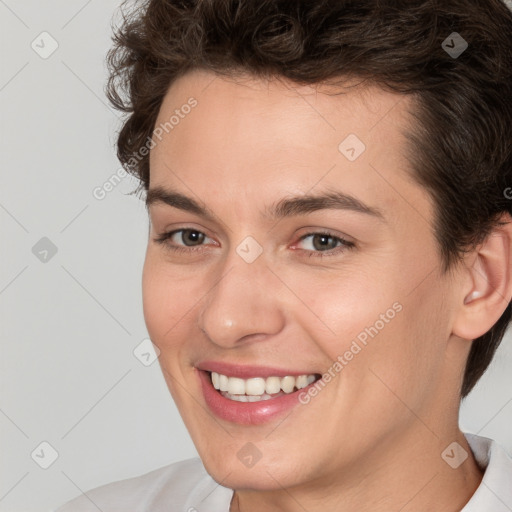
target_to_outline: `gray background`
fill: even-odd
[[[137,183],[127,176],[100,201],[92,193],[120,169],[113,146],[115,133],[120,124],[118,115],[110,109],[102,92],[106,78],[105,55],[110,45],[110,24],[119,0],[0,1],[1,68],[0,72],[1,156],[0,218],[2,233],[0,276],[1,351],[0,358],[0,437],[1,443],[0,512],[48,511],[84,490],[115,480],[134,476],[197,454],[167,390],[157,362],[147,366],[132,353],[147,336],[142,314],[141,276],[147,233],[147,217],[141,199],[131,194]],[[461,429],[496,439],[512,453],[512,341],[508,334],[490,370],[461,408]],[[52,462],[52,449],[40,443],[47,441],[59,456],[46,470],[41,467]],[[50,50],[54,39],[59,48],[47,58],[40,57]]]

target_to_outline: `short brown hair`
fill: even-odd
[[[458,262],[465,252],[481,243],[497,224],[502,212],[512,213],[510,200],[504,192],[512,181],[512,14],[501,0],[303,0],[150,0],[141,2],[129,11],[121,9],[123,23],[115,30],[107,61],[110,73],[106,93],[113,106],[128,115],[117,138],[117,156],[127,170],[139,178],[142,187],[147,191],[149,184],[149,154],[136,161],[132,158],[152,134],[162,101],[172,83],[188,71],[198,68],[229,76],[244,73],[264,78],[283,77],[301,85],[332,82],[350,76],[395,92],[416,97],[415,130],[410,136],[412,176],[430,195],[435,205],[434,230],[445,272]],[[462,397],[466,397],[489,365],[511,319],[510,302],[501,317],[487,333],[472,342],[461,390]],[[456,42],[467,41],[468,47],[460,56],[448,51]]]

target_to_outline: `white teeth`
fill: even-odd
[[[224,375],[220,374],[217,374],[219,378],[219,383],[218,381],[219,388],[217,388],[221,391],[227,391],[228,389],[228,377]],[[212,377],[214,372],[212,372]]]
[[[266,394],[266,393],[260,396],[256,395],[231,395],[226,392],[220,392],[224,397],[234,401],[247,402],[253,402],[262,401],[274,398],[276,397]],[[282,392],[281,394],[277,396],[281,396]]]
[[[308,378],[306,375],[302,375],[296,378],[295,386],[298,388],[296,389],[301,389],[307,386],[308,384]]]
[[[243,394],[237,394],[233,395],[230,395],[232,400],[238,401],[241,402],[248,402],[248,396]]]
[[[212,372],[211,376],[213,385],[215,389],[219,389],[219,374],[214,372]]]
[[[231,377],[233,378],[228,378],[228,387],[227,391],[228,393],[233,395],[238,394],[245,394],[245,382],[243,379],[237,378]]]
[[[214,388],[224,393],[222,394],[233,400],[248,402],[268,399],[282,391],[287,394],[292,393],[295,389],[302,389],[316,380],[315,374],[306,374],[295,377],[294,376],[276,377],[272,376],[265,379],[260,377],[256,377],[248,379],[242,379],[234,377],[230,377],[215,372],[211,372],[211,379]]]
[[[268,377],[265,382],[265,389],[266,393],[270,394],[274,394],[279,392],[281,389],[280,384],[281,386],[281,379],[278,377]]]
[[[262,395],[265,391],[265,380],[262,378],[252,378],[245,381],[245,393],[248,395]]]
[[[282,390],[286,393],[290,393],[293,391],[295,384],[295,377],[291,376],[286,376],[282,378],[281,379],[281,386]]]

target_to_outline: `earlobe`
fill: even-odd
[[[508,223],[496,226],[481,245],[470,254],[467,259],[471,259],[472,263],[466,267],[465,284],[462,289],[462,300],[452,329],[454,334],[464,339],[473,340],[488,332],[504,312],[512,297],[512,219],[509,214],[504,214],[500,220]]]

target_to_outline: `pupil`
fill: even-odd
[[[186,236],[182,239],[185,243],[185,245],[195,245],[198,243],[200,244],[204,239],[204,234],[201,233],[193,230],[185,230]],[[193,242],[191,244],[187,243],[189,242]]]
[[[328,247],[333,243],[329,244],[328,241],[330,239],[335,244],[334,238],[329,235],[315,235],[313,242],[315,249],[322,249],[335,248],[333,247]],[[320,244],[314,243],[319,240],[321,240]]]

